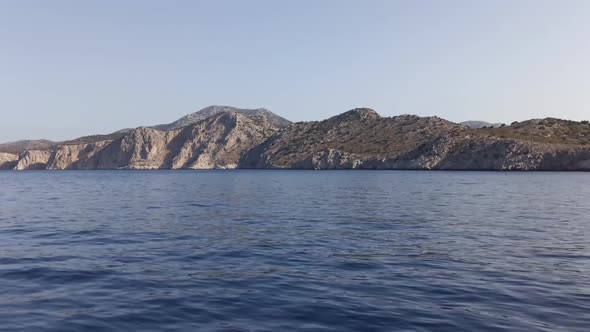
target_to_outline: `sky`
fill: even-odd
[[[171,122],[182,116],[210,105],[228,105],[245,108],[264,107],[292,121],[320,120],[357,107],[371,107],[385,117],[400,114],[436,115],[452,121],[477,120],[508,123],[532,118],[553,117],[590,121],[590,0],[496,0],[492,1],[452,0],[299,0],[295,1],[261,0],[160,1],[140,0],[51,0],[1,0],[0,5],[0,142],[22,139],[69,139],[85,135],[111,132],[124,128]]]

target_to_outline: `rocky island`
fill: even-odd
[[[265,109],[248,110],[224,106],[212,106],[188,115],[172,123],[133,129],[124,129],[111,134],[88,136],[65,142],[39,141],[24,141],[0,144],[0,169],[8,170],[131,169],[370,169],[548,171],[590,171],[590,125],[587,121],[579,122],[550,118],[515,122],[509,125],[495,124],[488,126],[473,122],[460,124],[451,122],[438,117],[420,117],[413,115],[382,117],[372,109],[358,108],[322,121],[302,122],[293,123]]]

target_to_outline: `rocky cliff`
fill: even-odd
[[[0,152],[0,170],[5,170],[14,168],[18,162],[18,160],[19,156],[15,154]]]
[[[410,115],[383,117],[373,110],[364,108],[352,110],[323,121],[291,123],[280,121],[281,118],[265,110],[252,112],[214,107],[191,117],[183,118],[188,125],[176,128],[181,121],[165,130],[160,127],[144,127],[120,131],[112,134],[89,136],[51,146],[45,150],[29,149],[18,154],[0,153],[0,169],[50,169],[54,170],[73,169],[221,169],[244,168],[320,169],[424,169],[449,170],[590,170],[590,124],[549,118],[532,120],[499,127],[472,128],[436,117],[421,117]]]
[[[20,154],[17,162],[13,169],[18,170],[41,170],[46,168],[48,162],[51,157],[52,153],[51,151],[33,150],[26,150]]]
[[[27,151],[19,158],[17,169],[43,168],[56,170],[71,169],[219,169],[236,168],[243,154],[269,137],[279,129],[262,117],[249,117],[237,112],[222,112],[191,125],[179,129],[166,131],[143,127],[128,131],[119,136],[96,136],[94,140],[87,138],[61,144],[51,151],[46,151],[42,158],[33,160],[31,156],[40,156],[41,151]]]

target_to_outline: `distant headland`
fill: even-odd
[[[586,121],[579,122],[551,118],[530,120],[508,124],[490,124],[477,121],[454,123],[438,117],[422,117],[411,115],[383,117],[372,109],[357,108],[322,121],[293,123],[265,109],[242,109],[225,106],[211,106],[168,124],[121,130],[111,134],[87,136],[69,141],[55,142],[45,140],[23,141],[0,144],[0,169],[9,170],[49,169],[53,170],[132,169],[373,169],[543,171],[590,171],[590,124]]]

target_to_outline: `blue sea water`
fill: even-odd
[[[0,331],[523,331],[588,331],[590,327],[590,173],[514,173],[377,171],[50,171],[14,172],[0,172]]]

